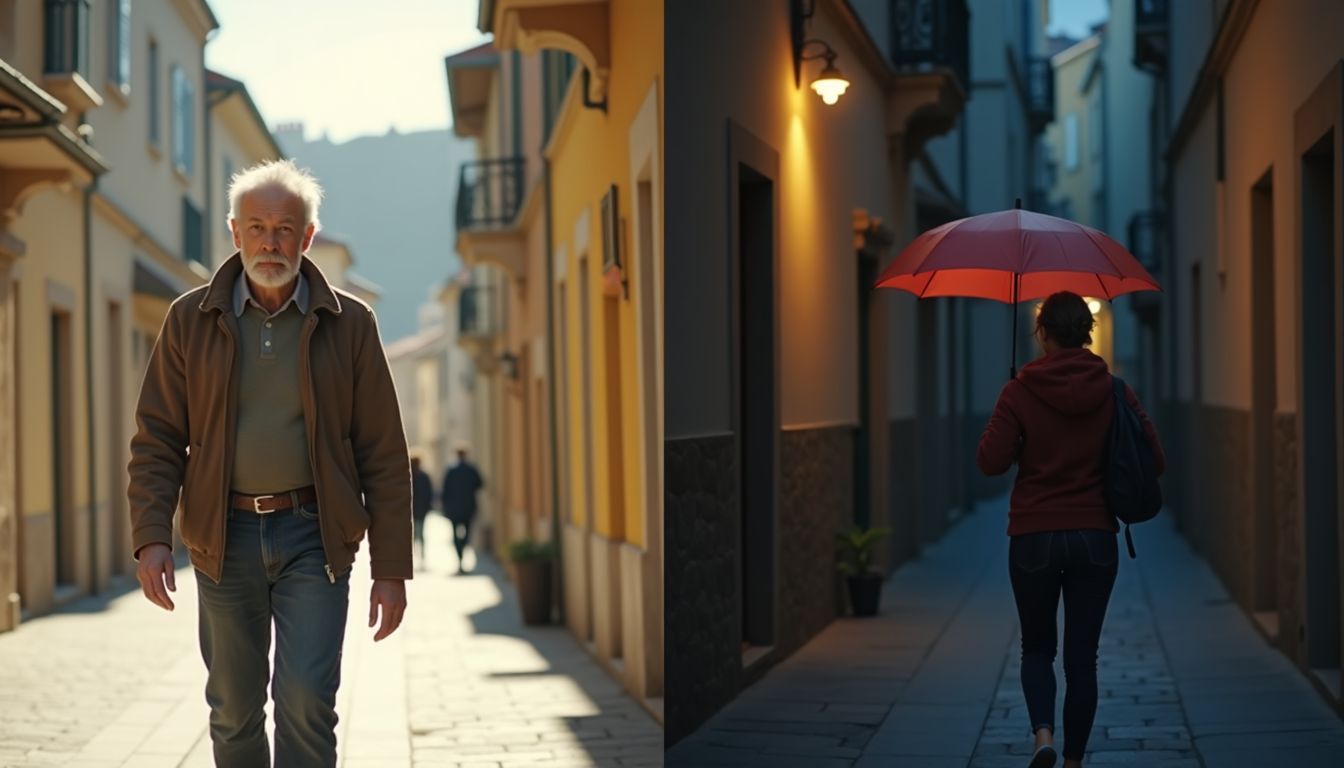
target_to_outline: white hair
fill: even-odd
[[[318,216],[323,190],[308,168],[299,169],[291,159],[267,160],[235,173],[230,180],[228,193],[229,201],[228,220],[237,219],[239,204],[244,195],[259,189],[277,187],[285,190],[300,198],[304,202],[306,224],[312,224],[316,230],[321,228]]]

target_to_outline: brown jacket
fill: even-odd
[[[322,541],[331,575],[347,572],[367,530],[373,579],[412,577],[411,533],[412,529],[410,464],[396,394],[373,310],[354,296],[330,286],[316,265],[302,256],[301,269],[310,287],[310,307],[300,336],[300,387],[319,508]],[[194,566],[216,581],[220,579],[225,544],[227,496],[235,438],[238,375],[235,368],[237,325],[232,309],[232,291],[243,265],[237,253],[219,268],[210,282],[181,296],[171,305],[148,363],[136,413],[137,431],[131,442],[129,495],[133,553],[150,543],[172,544],[172,518],[181,493],[180,532]]]

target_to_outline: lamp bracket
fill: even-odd
[[[791,29],[795,86],[800,86],[800,80],[802,57],[802,52],[806,39],[806,27],[815,12],[816,0],[791,0]]]

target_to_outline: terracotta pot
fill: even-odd
[[[516,574],[516,585],[524,625],[541,625],[550,624],[552,603],[551,594],[552,560],[531,560],[513,563]]]

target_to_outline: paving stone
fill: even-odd
[[[497,566],[483,560],[474,576],[455,577],[447,524],[433,517],[426,525],[432,567],[408,584],[409,609],[400,631],[376,646],[357,619],[367,604],[367,560],[356,562],[338,708],[338,747],[344,768],[396,768],[400,766],[550,766],[651,765],[662,759],[662,729],[562,627],[523,627],[513,593]],[[189,569],[179,568],[177,610],[169,614],[147,603],[136,588],[78,602],[59,613],[30,621],[0,637],[0,766],[19,768],[60,765],[100,768],[111,766],[192,768],[211,765],[203,687],[204,671],[196,644],[195,584]]]

